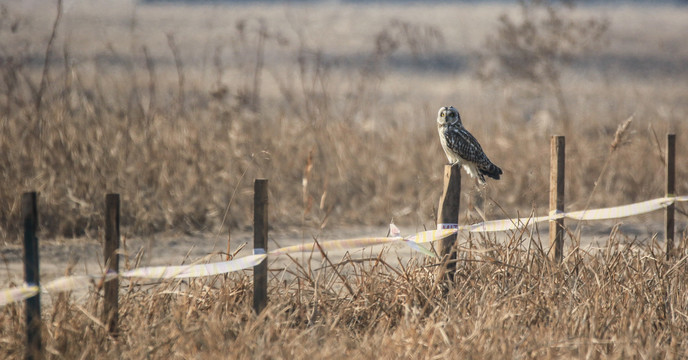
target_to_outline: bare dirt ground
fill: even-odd
[[[164,233],[143,237],[129,238],[123,237],[121,244],[124,255],[120,261],[120,269],[148,266],[188,264],[199,261],[207,262],[224,261],[227,250],[227,234],[200,233],[196,234],[183,234]],[[97,274],[102,272],[103,265],[102,240],[91,238],[75,238],[73,239],[56,239],[40,240],[39,251],[41,266],[41,278],[43,282],[62,275],[71,267],[72,274]],[[324,232],[320,234],[316,232],[292,230],[284,231],[271,231],[268,248],[271,249],[304,243],[313,243],[313,237],[317,237],[320,241],[336,239],[385,236],[388,229],[371,227],[357,227]],[[23,276],[22,258],[23,254],[22,245],[8,245],[0,250],[0,255],[4,268],[0,273],[0,284],[6,285],[21,283]],[[231,237],[229,252],[239,257],[251,254],[253,246],[253,233],[249,231],[233,231]],[[140,258],[139,266],[135,266],[137,257]],[[362,253],[354,249],[351,253]]]
[[[122,237],[123,255],[120,261],[120,270],[144,266],[171,265],[223,261],[227,250],[227,234],[200,233],[196,234],[178,234],[165,233],[144,237],[130,238]],[[41,239],[39,252],[41,265],[41,279],[43,283],[66,274],[102,274],[103,260],[101,240],[92,238],[76,238],[72,239]],[[618,225],[617,239],[622,243],[632,243],[639,246],[645,246],[654,240],[659,248],[664,246],[663,223],[655,221],[618,222],[600,221],[586,224],[581,228],[581,248],[589,250],[598,249],[605,246],[616,225]],[[349,227],[351,228],[327,230],[321,233],[311,230],[270,230],[269,249],[305,243],[312,243],[314,237],[320,241],[351,238],[387,236],[387,229],[380,227]],[[333,262],[341,261],[342,257],[348,254],[353,258],[376,257],[381,254],[389,264],[404,264],[413,258],[419,259],[424,256],[401,244],[389,244],[347,251],[335,251],[328,254]],[[22,245],[8,245],[0,250],[2,265],[0,272],[0,288],[23,283]],[[324,260],[320,254],[300,253],[290,258],[283,256],[270,259],[270,269],[278,270],[296,266],[295,261],[303,265],[310,261],[314,269],[321,266]],[[230,243],[230,253],[236,252],[237,257],[249,255],[253,247],[253,234],[249,231],[233,231]],[[534,241],[540,240],[547,245],[547,229],[546,224],[537,229],[531,229]],[[479,248],[486,238],[480,234],[470,236],[471,243]],[[504,241],[509,233],[493,233],[489,235],[489,240]],[[466,246],[470,238],[464,233],[459,236],[460,245]],[[424,229],[402,229],[402,235],[407,236]],[[678,222],[677,235],[688,227],[688,223]],[[572,221],[569,225],[574,235],[577,229]],[[571,242],[567,237],[566,246],[570,246]],[[283,271],[272,271],[275,276]]]

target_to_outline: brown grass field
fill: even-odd
[[[567,135],[566,208],[572,210],[620,205],[664,196],[666,133],[677,133],[677,193],[688,195],[688,100],[688,7],[603,5],[558,10],[562,16],[581,22],[590,18],[609,22],[605,33],[556,69],[557,81],[478,76],[490,55],[488,43],[509,38],[498,33],[500,14],[519,19],[518,6],[493,3],[410,5],[293,4],[285,5],[146,5],[133,2],[65,1],[59,19],[53,2],[12,0],[0,4],[0,242],[7,248],[21,242],[20,199],[22,191],[39,191],[40,241],[68,238],[101,239],[105,193],[121,193],[123,236],[146,237],[159,233],[226,234],[228,229],[249,230],[252,223],[253,178],[270,179],[270,226],[312,232],[393,222],[415,229],[434,228],[445,157],[438,142],[435,120],[438,107],[453,104],[492,160],[504,170],[503,178],[480,188],[464,174],[461,222],[548,213],[549,139],[555,133]],[[396,260],[385,251],[354,261],[343,260],[332,267],[319,262],[294,262],[287,273],[276,268],[270,280],[270,305],[259,317],[251,309],[251,273],[149,285],[129,284],[122,289],[119,337],[107,336],[98,318],[102,300],[96,289],[80,300],[61,295],[43,308],[44,340],[49,358],[520,358],[688,358],[688,298],[686,257],[667,261],[662,250],[663,234],[636,236],[618,231],[619,220],[602,248],[585,250],[570,247],[562,267],[547,262],[547,229],[465,239],[454,283],[445,283],[432,260]],[[23,357],[23,306],[16,304],[0,308],[0,358]],[[679,252],[685,255],[686,206],[677,206]],[[661,212],[622,221],[661,225]],[[615,141],[618,126],[632,116],[630,127]],[[535,59],[553,56],[543,50]]]

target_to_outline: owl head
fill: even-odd
[[[462,124],[460,116],[458,110],[452,106],[446,107],[440,107],[438,114],[437,121],[439,126]]]

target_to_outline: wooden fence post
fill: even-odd
[[[667,146],[666,150],[667,154],[666,179],[666,196],[671,197],[676,196],[675,181],[675,141],[676,137],[675,134],[667,134]],[[669,259],[673,256],[674,250],[674,232],[675,224],[674,220],[675,204],[667,205],[665,212],[665,226],[666,248],[666,258]]]
[[[254,185],[254,252],[257,249],[267,252],[268,226],[268,179],[256,179]],[[254,311],[258,314],[267,306],[267,278],[268,262],[267,259],[254,267],[254,294],[253,303]]]
[[[104,256],[106,267],[106,273],[119,274],[119,257],[117,252],[120,244],[120,198],[119,194],[107,194],[105,201],[106,205],[105,214],[105,233]],[[103,321],[109,333],[116,334],[118,326],[118,306],[119,284],[119,277],[104,283],[104,294]]]
[[[23,194],[22,199],[22,214],[24,229],[24,260],[25,282],[32,285],[40,286],[39,265],[39,257],[38,240],[36,235],[38,222],[37,203],[37,192],[28,192]],[[41,325],[40,292],[34,296],[25,300],[26,341],[25,354],[25,359],[39,359],[43,358],[41,336]]]
[[[550,199],[549,204],[550,210],[550,214],[563,211],[565,202],[565,136],[551,136],[551,143],[550,181]],[[549,221],[550,259],[557,263],[561,263],[563,256],[564,218]]]
[[[444,170],[443,192],[439,203],[437,220],[439,224],[458,224],[460,204],[461,180],[460,166],[445,165]],[[448,261],[446,269],[451,279],[456,268],[456,260],[458,255],[454,248],[457,239],[457,235],[453,235],[443,239],[441,245],[440,254],[444,261]]]

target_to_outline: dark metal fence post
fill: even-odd
[[[106,197],[104,255],[107,273],[119,274],[119,257],[117,252],[120,244],[120,232],[119,228],[120,222],[120,198],[119,194],[107,194]],[[116,334],[118,326],[118,306],[119,284],[119,278],[117,277],[104,284],[104,293],[103,322],[111,334]]]
[[[28,192],[23,194],[22,199],[22,214],[24,229],[24,260],[25,282],[30,285],[40,286],[39,265],[39,257],[38,240],[36,235],[38,222],[37,203],[37,192]],[[34,296],[25,300],[26,340],[25,359],[42,359],[41,325],[40,292]]]
[[[675,142],[676,138],[675,134],[667,134],[667,145],[666,152],[667,150],[666,183],[666,197],[676,196],[675,181]],[[674,240],[675,222],[674,218],[675,206],[676,205],[672,204],[667,206],[665,212],[665,226],[666,248],[666,256],[669,260],[674,254]]]
[[[254,249],[261,249],[267,253],[268,225],[268,179],[256,179],[254,185]],[[254,267],[254,293],[253,306],[256,313],[258,314],[267,306],[267,278],[268,262],[267,259]]]

